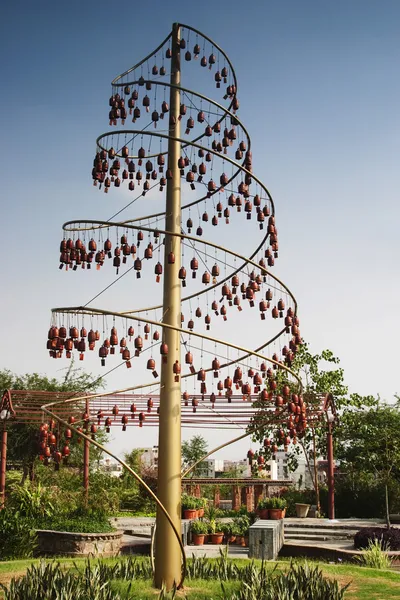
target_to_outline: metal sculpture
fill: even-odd
[[[253,394],[263,415],[255,427],[261,428],[266,418],[281,422],[278,437],[269,443],[285,446],[303,434],[307,421],[305,404],[299,393],[292,393],[287,381],[280,390],[278,373],[283,371],[296,382],[300,382],[290,368],[301,340],[296,301],[291,291],[270,270],[279,254],[274,202],[268,190],[253,172],[250,136],[238,116],[237,78],[228,56],[209,38],[190,26],[175,23],[166,39],[143,60],[113,80],[108,119],[111,130],[98,137],[92,172],[93,184],[110,195],[117,188],[133,198],[109,220],[76,220],[65,223],[60,249],[60,269],[103,269],[111,261],[119,278],[122,268],[136,273],[136,287],[142,283],[148,264],[154,263],[155,285],[163,279],[162,301],[149,307],[118,312],[85,306],[54,308],[47,344],[51,358],[71,357],[75,350],[83,361],[86,352],[97,349],[102,366],[118,353],[129,369],[149,351],[145,367],[153,379],[134,386],[130,390],[156,390],[159,394],[159,469],[155,583],[159,587],[181,582],[180,507],[181,483],[181,405],[190,402],[195,415],[198,406],[209,402],[214,408],[222,400],[231,405],[236,388],[244,402],[251,403]],[[267,340],[253,351],[227,338],[236,328],[228,328],[233,315],[257,307],[261,324],[275,323],[276,332],[266,332]],[[222,245],[219,240],[203,239],[203,234],[236,221],[236,217],[243,219],[240,228],[236,222],[232,246],[239,247],[245,237],[245,226],[255,226],[261,237],[250,256]],[[194,65],[208,73],[223,99],[219,102],[180,83],[182,67]],[[138,201],[157,203],[156,194],[166,199],[162,211],[121,221],[121,213]],[[97,427],[86,415],[80,435],[89,439],[89,432]],[[224,340],[212,336],[209,332],[216,322],[224,325]],[[137,420],[142,427],[146,422],[146,413],[141,411]],[[192,292],[182,298],[182,289],[192,285]],[[252,434],[253,425],[234,441]],[[193,395],[187,388],[190,377],[194,382]],[[157,346],[161,357],[158,363],[153,352]],[[131,422],[128,416],[122,423],[123,427]]]

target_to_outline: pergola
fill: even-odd
[[[4,505],[7,449],[7,423],[31,424],[39,426],[48,418],[42,408],[46,404],[55,403],[51,411],[64,421],[68,421],[73,416],[75,426],[87,420],[97,426],[103,426],[108,430],[112,427],[120,427],[123,432],[129,427],[158,426],[160,398],[158,394],[141,393],[99,394],[83,401],[82,393],[60,392],[53,392],[38,390],[5,390],[0,401],[0,416],[2,423],[1,460],[0,465],[0,508]],[[187,428],[204,429],[225,429],[245,431],[260,408],[257,404],[258,396],[237,394],[229,397],[217,395],[212,403],[208,397],[194,394],[182,401],[182,425]],[[291,485],[291,480],[262,480],[258,478],[222,478],[216,479],[192,478],[182,480],[183,486],[196,485],[195,493],[199,494],[200,485],[231,484],[233,489],[232,496],[233,507],[239,508],[242,503],[253,507],[259,497],[265,493],[265,489],[276,488]],[[306,414],[310,425],[332,414],[337,418],[332,395],[320,395],[318,406]],[[333,513],[333,474],[332,423],[333,419],[328,417],[328,482]],[[89,483],[89,441],[84,439],[84,466],[83,485],[87,492]],[[270,423],[279,425],[279,417],[275,415],[275,406],[270,407]],[[218,492],[215,503],[219,503]]]

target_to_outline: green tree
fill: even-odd
[[[6,369],[0,371],[0,390],[6,389],[56,391],[76,393],[92,392],[102,387],[102,382],[100,378],[94,378],[91,374],[85,373],[80,369],[75,368],[72,360],[62,379],[51,378],[37,373],[18,375]],[[21,462],[23,470],[23,482],[28,476],[32,480],[34,476],[34,466],[38,453],[38,426],[28,424],[7,422],[8,433],[8,449],[7,454],[10,461]],[[95,459],[95,450],[92,455]],[[83,451],[79,449],[78,453]]]
[[[340,361],[331,351],[327,349],[318,354],[311,354],[307,344],[303,343],[296,354],[291,369],[301,378],[303,389],[303,397],[310,410],[316,410],[320,408],[321,396],[329,393],[333,395],[336,408],[339,413],[352,406],[361,406],[365,399],[355,394],[349,396],[347,387],[344,382],[344,371],[339,365]],[[326,454],[326,423],[322,420],[305,430],[297,445],[290,444],[287,457],[289,471],[293,471],[297,468],[299,456],[304,454],[317,497],[317,505],[319,505],[319,495],[316,464],[317,456]],[[263,402],[256,402],[259,409],[252,422],[251,427],[267,420],[266,426],[254,434],[253,439],[263,444],[264,438],[275,439],[277,427],[274,414],[271,425],[268,424],[268,414],[263,407]],[[300,394],[300,386],[288,380],[286,371],[277,369],[275,376],[280,390],[287,383],[290,387],[292,393]],[[268,461],[272,456],[272,449],[262,445],[259,452]],[[285,428],[286,416],[281,426]]]
[[[191,439],[182,443],[182,456],[183,468],[186,469],[192,465],[197,461],[207,454],[208,445],[205,439],[200,435],[194,435]],[[191,471],[190,477],[200,476],[204,471],[204,463],[200,463],[196,468]]]
[[[378,398],[373,406],[363,407],[347,411],[342,416],[340,426],[337,431],[338,441],[336,455],[341,462],[341,471],[352,470],[361,474],[372,474],[379,483],[385,488],[385,509],[387,526],[390,527],[389,510],[389,489],[392,480],[398,478],[400,471],[400,414],[398,405],[382,404]]]

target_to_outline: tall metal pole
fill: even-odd
[[[0,472],[0,510],[4,508],[5,504],[5,494],[6,472],[6,466],[7,444],[7,433],[6,428],[4,422],[4,426],[2,434],[1,447]]]
[[[327,446],[328,475],[328,519],[335,519],[334,491],[334,468],[333,445],[332,424],[328,421]]]
[[[180,377],[176,378],[173,372],[174,361],[180,361],[180,332],[164,328],[163,339],[168,347],[167,361],[162,363],[161,372],[160,391],[158,485],[157,495],[171,516],[177,531],[181,530],[181,388]],[[158,508],[157,515],[156,550],[155,555],[155,584],[159,589],[164,584],[170,590],[174,583],[179,583],[181,576],[181,550],[172,529],[163,513]],[[178,276],[181,259],[181,240],[178,236],[165,235],[163,306],[163,322],[177,327],[181,326],[181,286]],[[172,172],[172,179],[167,180],[166,201],[166,231],[181,233],[181,178],[178,162],[180,155],[180,143],[170,139],[168,143],[168,166]],[[176,138],[180,138],[180,122],[179,118],[180,106],[180,47],[179,43],[180,29],[178,24],[174,22],[172,32],[171,84],[170,93],[170,111],[169,134]],[[174,256],[174,262],[168,259],[171,252]]]
[[[83,465],[83,480],[84,494],[86,506],[88,504],[89,484],[89,471],[90,449],[90,444],[89,440],[84,439]],[[85,409],[86,414],[89,414],[89,402],[87,399]],[[88,434],[87,431],[84,433]]]

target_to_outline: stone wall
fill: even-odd
[[[109,533],[80,533],[62,532],[50,530],[37,530],[38,542],[37,553],[40,555],[72,556],[77,557],[92,555],[108,557],[117,556],[120,551],[123,531],[117,531]]]

